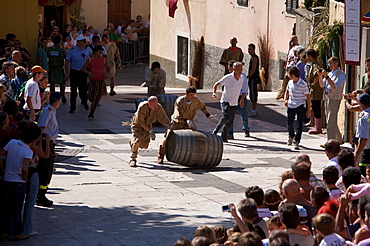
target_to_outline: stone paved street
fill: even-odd
[[[154,245],[171,245],[181,236],[191,239],[196,227],[205,224],[212,226],[221,225],[232,227],[233,221],[228,213],[221,213],[221,206],[230,202],[237,202],[244,197],[245,186],[258,185],[264,189],[278,189],[280,174],[289,169],[293,159],[300,153],[307,153],[311,156],[314,173],[320,175],[327,160],[323,150],[318,146],[326,141],[326,135],[309,136],[306,128],[303,137],[301,150],[297,151],[286,145],[287,136],[285,108],[282,101],[275,101],[276,92],[261,92],[258,109],[259,115],[250,119],[251,137],[246,139],[241,131],[241,120],[237,114],[234,127],[236,139],[224,144],[224,152],[221,164],[217,167],[206,169],[192,169],[166,161],[162,166],[156,163],[157,150],[163,139],[164,127],[156,127],[157,139],[151,143],[148,150],[139,151],[138,168],[132,168],[128,166],[130,151],[129,147],[130,127],[122,127],[122,121],[128,121],[135,111],[135,99],[145,97],[146,88],[140,87],[143,79],[144,66],[120,69],[118,76],[117,96],[104,96],[96,113],[94,121],[87,121],[87,112],[80,105],[74,114],[68,114],[69,104],[62,105],[58,110],[58,118],[60,126],[60,135],[57,146],[57,161],[48,196],[55,204],[50,208],[35,207],[34,228],[40,234],[23,242],[1,241],[0,245],[113,245],[137,246]],[[212,99],[210,91],[199,90],[198,96],[206,103],[211,113],[221,115],[218,100]],[[199,130],[210,132],[215,126],[198,111],[195,122]],[[184,89],[167,88],[166,94],[184,95]]]

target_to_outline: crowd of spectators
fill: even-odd
[[[194,238],[190,241],[183,237],[179,238],[174,244],[174,246],[190,245],[195,246],[222,245],[235,246],[298,245],[302,246],[325,245],[339,246],[343,245],[370,245],[369,223],[370,209],[370,165],[366,170],[366,177],[362,176],[360,171],[355,165],[355,157],[353,152],[345,148],[341,149],[338,140],[330,139],[325,145],[325,152],[328,157],[328,162],[323,170],[323,178],[319,179],[311,171],[312,164],[309,156],[305,154],[299,154],[291,166],[291,170],[284,172],[281,176],[280,191],[272,189],[264,190],[258,186],[246,187],[245,198],[237,204],[231,203],[222,207],[222,211],[230,212],[236,223],[228,228],[220,225],[213,227],[202,225],[195,230]]]
[[[58,123],[56,119],[56,110],[65,96],[55,91],[46,91],[50,78],[54,79],[59,74],[58,63],[52,55],[63,49],[55,45],[47,49],[38,60],[39,65],[33,65],[31,57],[27,50],[17,45],[16,35],[8,33],[5,40],[1,42],[0,50],[1,56],[0,94],[0,239],[4,240],[11,236],[13,240],[24,240],[39,233],[32,228],[32,217],[35,204],[39,206],[50,207],[54,202],[45,197],[51,180],[54,162],[54,152],[55,142],[58,135]],[[47,39],[42,38],[42,47],[47,47]],[[61,37],[57,35],[53,38],[61,43]],[[47,67],[47,72],[42,66]],[[65,59],[61,59],[63,64]]]

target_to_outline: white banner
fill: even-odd
[[[344,35],[345,39],[345,63],[352,65],[360,65],[360,27],[361,21],[360,12],[361,0],[346,0],[345,3],[345,29],[344,27],[345,33]]]

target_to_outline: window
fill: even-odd
[[[183,75],[186,79],[189,74],[189,53],[190,47],[189,36],[185,34],[186,35],[179,35],[178,33],[177,38],[177,59],[176,74],[181,76],[175,76],[178,77],[183,78]]]
[[[298,2],[298,0],[286,0],[286,12],[290,14],[295,14],[295,9],[297,9],[299,7]]]
[[[237,4],[240,6],[248,7],[248,4],[249,0],[237,0]]]

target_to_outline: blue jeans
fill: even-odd
[[[20,182],[9,182],[5,181],[5,195],[4,199],[5,207],[5,225],[4,223],[5,228],[10,225],[14,225],[14,234],[22,234],[22,211],[24,199],[26,191],[26,183]],[[13,232],[13,228],[9,228],[9,232]],[[12,221],[14,223],[11,223],[11,219]],[[7,231],[2,231],[3,233]]]
[[[236,113],[237,106],[230,106],[228,102],[222,102],[221,104],[221,108],[223,115],[223,116],[218,123],[213,131],[213,134],[217,134],[219,130],[223,127],[222,137],[225,141],[227,138],[227,134],[231,125],[233,124],[233,122],[235,115],[235,111]]]
[[[32,232],[32,220],[34,208],[36,201],[39,185],[38,172],[34,172],[29,174],[27,182],[26,196],[23,214],[23,234],[28,235]]]
[[[248,119],[247,112],[247,100],[245,97],[244,102],[244,107],[240,107],[240,105],[237,106],[237,109],[241,117],[243,126],[242,129],[243,130],[249,129]],[[233,135],[233,123],[230,127],[229,132],[228,130],[228,135]],[[241,96],[240,95],[238,101],[242,100],[241,99]]]
[[[303,104],[298,107],[296,108],[288,108],[287,111],[288,118],[287,119],[287,125],[289,136],[290,138],[294,138],[295,141],[299,143],[300,143],[301,138],[302,134],[303,124],[304,117],[306,113],[306,109]],[[297,122],[296,131],[294,134],[294,124],[295,116],[297,116]]]

